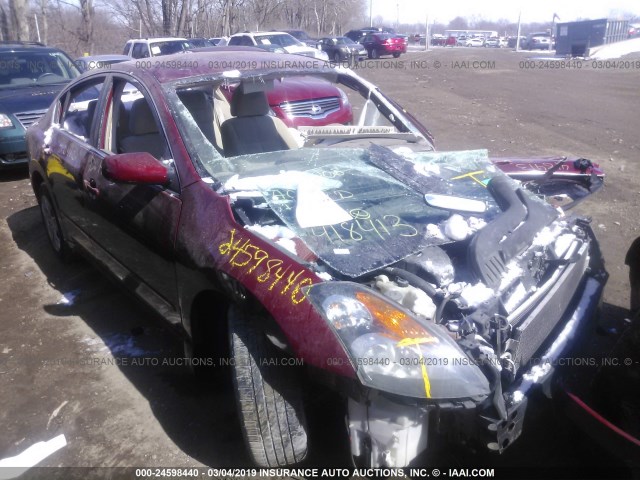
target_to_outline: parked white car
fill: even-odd
[[[480,38],[471,38],[466,41],[465,46],[472,47],[482,47],[484,44],[484,40]]]
[[[133,39],[127,41],[123,51],[123,55],[136,59],[145,58],[184,52],[193,48],[186,38],[168,37],[155,38]]]
[[[243,32],[232,35],[226,45],[233,46],[253,46],[277,53],[286,53],[303,55],[325,61],[329,60],[328,56],[324,51],[307,46],[288,33],[284,32]]]

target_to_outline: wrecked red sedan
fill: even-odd
[[[398,105],[352,71],[293,56],[243,50],[167,57],[163,68],[140,69],[130,62],[115,65],[107,71],[89,72],[66,88],[28,134],[31,179],[53,249],[63,258],[74,249],[90,257],[167,320],[184,336],[186,354],[195,359],[231,356],[233,383],[247,447],[258,466],[292,465],[306,458],[308,443],[301,379],[307,377],[342,394],[352,455],[357,466],[406,466],[442,431],[451,439],[501,452],[520,436],[530,393],[551,379],[554,363],[596,309],[607,277],[596,239],[586,219],[567,215],[544,200],[544,187],[562,165],[555,161],[532,181],[514,181],[488,159],[487,151],[435,152],[429,132]],[[343,91],[358,114],[353,125],[298,126],[291,129],[269,111],[268,93],[288,78],[315,77]],[[587,191],[599,176],[591,164],[579,177]],[[221,88],[234,89],[228,105]],[[245,65],[243,71],[223,67]]]

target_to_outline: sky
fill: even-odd
[[[455,0],[451,1],[443,0],[434,1],[430,0],[365,0],[373,4],[373,17],[380,15],[390,23],[395,24],[399,13],[400,23],[411,23],[424,22],[428,13],[430,22],[447,23],[457,16],[470,18],[476,16],[488,20],[497,20],[503,18],[516,23],[520,9],[522,13],[522,23],[550,21],[555,13],[559,16],[559,22],[573,21],[579,18],[584,19],[609,18],[612,12],[629,12],[640,16],[640,0],[597,0],[593,1],[577,0],[533,0]]]

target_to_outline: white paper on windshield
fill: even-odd
[[[151,49],[152,54],[157,55],[159,55],[161,52],[160,48],[157,46],[152,46]]]
[[[309,184],[298,186],[297,194],[296,219],[299,226],[303,228],[310,228],[336,224],[353,220],[351,215],[343,209],[325,193],[318,188]]]

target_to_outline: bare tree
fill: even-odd
[[[94,28],[93,21],[95,13],[93,5],[93,0],[79,0],[81,17],[82,19],[78,35],[80,41],[80,45],[84,50],[84,51],[92,54],[94,49],[93,34]]]
[[[7,12],[8,8],[3,1],[0,5],[0,40],[6,41],[10,39],[10,32],[9,27],[8,16]]]
[[[49,43],[48,42],[48,15],[47,8],[48,0],[39,0],[38,3],[39,17],[38,21],[40,25],[39,28],[41,41],[45,44]]]
[[[465,18],[458,16],[449,22],[449,27],[450,29],[459,30],[464,30],[469,29],[469,24],[466,18]]]
[[[260,30],[261,27],[267,24],[275,19],[275,14],[280,10],[283,5],[283,0],[250,0],[250,11],[252,12],[256,27],[256,30]]]
[[[29,35],[29,28],[27,20],[27,0],[9,0],[9,4],[12,28],[14,34],[15,40],[22,41],[26,41],[30,40]]]

